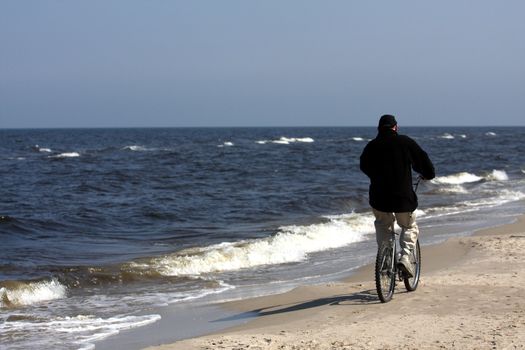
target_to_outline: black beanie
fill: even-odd
[[[394,116],[392,115],[382,115],[379,121],[378,128],[378,129],[387,128],[391,128],[396,125],[397,125],[397,122]]]

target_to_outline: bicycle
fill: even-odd
[[[380,301],[383,303],[389,302],[393,296],[397,281],[403,281],[406,289],[410,292],[416,290],[419,282],[421,267],[421,254],[419,240],[417,240],[414,248],[410,254],[409,259],[413,266],[414,275],[410,277],[400,269],[398,267],[398,261],[401,255],[398,241],[395,236],[400,234],[392,230],[389,240],[383,242],[378,249],[375,266],[375,276],[376,288]],[[419,178],[414,187],[416,192],[422,178]]]
[[[414,266],[414,275],[411,277],[407,276],[397,265],[400,254],[396,237],[397,233],[393,230],[388,241],[383,242],[378,251],[375,268],[375,277],[377,293],[381,302],[385,303],[391,300],[393,296],[397,281],[403,281],[408,292],[416,291],[419,281],[421,266],[421,255],[419,241],[416,241],[416,245],[409,256],[410,261]]]

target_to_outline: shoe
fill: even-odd
[[[408,255],[403,255],[398,262],[398,268],[399,268],[406,274],[408,278],[410,278],[414,276],[414,268],[412,263],[411,263]]]

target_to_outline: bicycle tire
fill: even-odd
[[[414,276],[410,278],[403,276],[404,285],[409,292],[416,291],[419,281],[421,269],[421,253],[419,239],[416,244],[414,249],[410,255],[410,260],[414,266]]]
[[[393,248],[389,242],[384,242],[380,247],[376,258],[375,271],[376,290],[379,298],[382,303],[386,303],[392,299],[394,293],[396,274],[397,273],[394,260]]]

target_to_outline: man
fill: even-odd
[[[379,120],[377,137],[368,143],[364,149],[360,158],[360,169],[370,178],[369,199],[375,218],[376,239],[379,247],[384,240],[388,240],[390,233],[394,228],[394,223],[397,219],[398,224],[402,229],[400,240],[402,255],[398,265],[409,277],[413,276],[414,271],[409,259],[409,254],[415,247],[419,233],[414,212],[418,205],[417,197],[413,189],[412,169],[421,175],[423,179],[431,179],[435,177],[434,167],[427,154],[415,141],[407,136],[399,135],[397,121],[393,115],[383,115]]]

